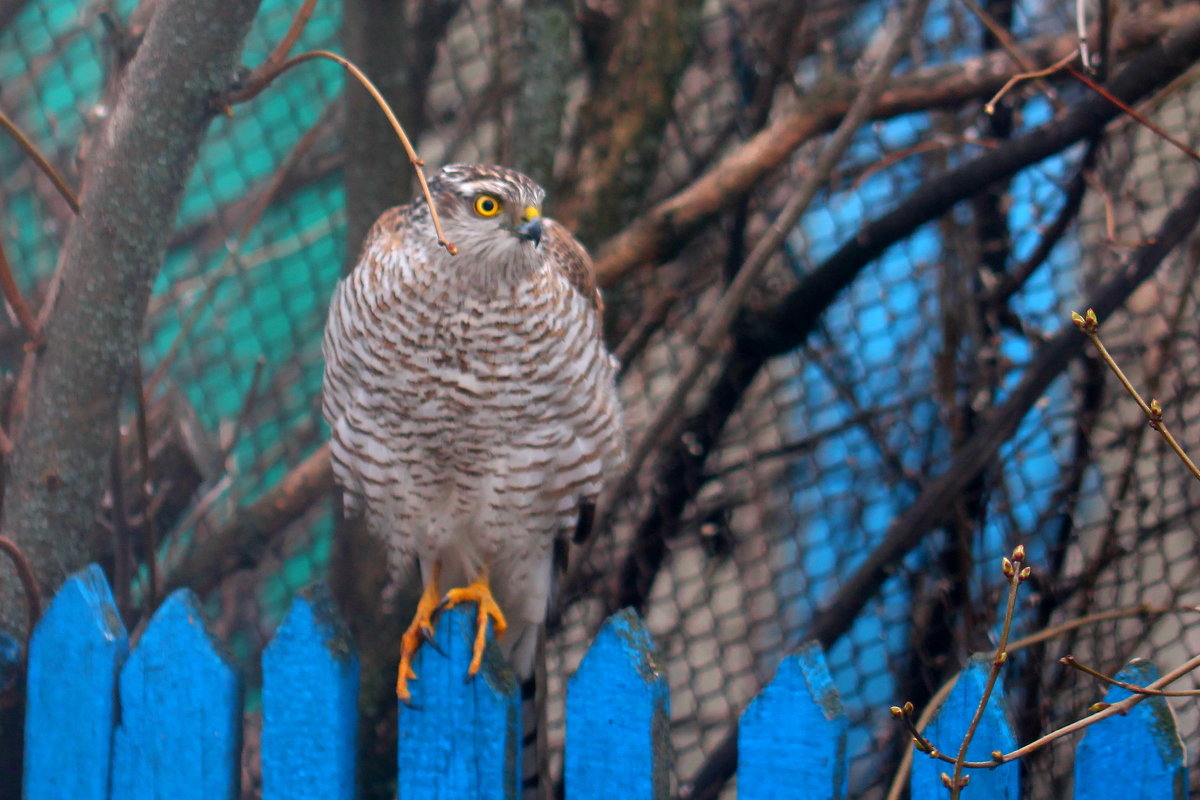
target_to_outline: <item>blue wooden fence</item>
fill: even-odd
[[[29,660],[25,800],[127,800],[134,798],[229,800],[237,797],[242,704],[238,677],[207,630],[189,590],[176,591],[162,604],[132,652],[101,570],[92,566],[66,581],[32,637]],[[453,609],[437,620],[439,650],[424,646],[417,657],[412,707],[399,706],[398,793],[404,799],[519,797],[521,707],[516,681],[492,647],[477,680],[465,681],[474,615],[472,609]],[[325,593],[316,589],[300,595],[263,656],[262,797],[266,800],[353,798],[358,661]],[[568,685],[565,764],[566,793],[570,800],[666,798],[670,795],[669,701],[666,682],[649,635],[635,614],[623,610],[608,620]],[[846,719],[819,647],[809,646],[783,660],[774,679],[746,709],[739,726],[738,798],[845,798],[847,791]],[[1186,798],[1186,755],[1164,697],[1141,702],[1128,716],[1111,718],[1087,729],[1076,750],[1076,798]],[[958,743],[977,704],[988,669],[985,659],[968,665],[927,733],[943,749]],[[969,758],[987,760],[991,751],[1013,747],[1000,686],[976,734]],[[1018,798],[1019,767],[974,771],[964,798]],[[913,798],[945,798],[940,775],[949,766],[917,755],[911,780]],[[1147,662],[1132,662],[1123,679],[1144,686],[1157,674]],[[1126,694],[1116,689],[1105,699],[1113,702]]]

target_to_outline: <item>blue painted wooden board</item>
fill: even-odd
[[[1135,798],[1173,798],[1183,800],[1189,795],[1185,752],[1169,702],[1161,697],[1148,697],[1123,716],[1117,715],[1100,721],[1088,727],[1076,751],[1075,774],[1075,800],[1131,800]],[[1118,680],[1139,686],[1146,686],[1160,676],[1153,663],[1139,659],[1132,662],[1117,676]],[[1110,704],[1130,696],[1129,691],[1113,686],[1103,700]]]
[[[816,800],[845,798],[847,789],[846,744],[847,724],[840,698],[829,674],[819,644],[810,643],[782,661],[773,680],[749,705],[741,718],[738,731],[738,772],[737,795],[740,800],[763,800],[797,798]]]
[[[992,657],[988,654],[973,657],[968,667],[961,672],[954,687],[926,730],[925,735],[935,746],[952,758],[956,755],[982,695]],[[1005,713],[1003,678],[997,683],[967,753],[967,761],[990,761],[992,750],[1008,752],[1015,748],[1015,738]],[[994,769],[966,770],[971,776],[969,785],[961,795],[968,800],[1018,800],[1019,764],[1009,763]],[[914,800],[948,797],[948,793],[940,778],[940,773],[953,774],[953,766],[915,751],[910,785]]]
[[[25,800],[108,800],[117,672],[128,651],[128,639],[102,571],[93,565],[71,576],[60,589],[34,631],[30,647],[26,719],[24,791]]]
[[[121,672],[119,680],[121,721],[116,732],[112,800],[233,800],[237,795],[242,707],[238,683],[234,670],[218,653],[189,590],[182,589],[172,593],[157,611]]]
[[[625,609],[609,617],[569,682],[566,709],[565,789],[568,800],[593,800],[597,798],[621,798],[625,800],[666,800],[669,790],[669,704],[667,683],[656,659],[652,639],[633,610]]]
[[[464,798],[495,800],[519,797],[520,773],[520,700],[518,683],[493,642],[489,641],[479,674],[469,681],[467,673],[475,631],[476,605],[468,604],[440,613],[435,626],[436,648],[429,643],[422,644],[412,664],[418,679],[409,682],[413,705],[398,704],[398,797],[402,800],[457,800]]]
[[[349,637],[337,614],[327,588],[322,585],[298,596],[263,655],[263,722],[261,756],[263,800],[352,800],[355,792],[355,756],[359,663]]]

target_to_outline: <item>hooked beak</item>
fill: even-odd
[[[535,247],[539,245],[541,240],[543,229],[541,218],[536,209],[530,207],[523,216],[524,222],[516,230],[519,237],[528,241],[532,241]]]

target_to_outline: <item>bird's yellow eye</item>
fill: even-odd
[[[491,195],[481,194],[474,199],[474,210],[479,216],[487,218],[495,216],[499,214],[502,208],[502,204],[499,199]]]

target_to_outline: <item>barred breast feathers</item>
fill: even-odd
[[[334,457],[339,467],[339,480],[349,491],[361,490],[364,449],[401,414],[421,416],[411,392],[418,390],[434,398],[433,411],[466,410],[486,402],[488,424],[506,429],[509,440],[547,436],[546,423],[566,436],[554,457],[540,465],[551,473],[544,486],[558,512],[567,514],[580,499],[592,499],[623,456],[624,436],[615,389],[615,362],[604,349],[599,294],[590,257],[560,223],[545,218],[541,262],[546,272],[521,285],[498,289],[503,296],[466,298],[455,284],[468,264],[441,251],[428,227],[428,211],[420,201],[385,212],[369,231],[358,266],[335,290],[325,337],[326,372],[323,411],[333,430]],[[439,350],[440,336],[454,319],[463,325],[457,354]],[[373,430],[354,430],[346,412],[358,406],[354,417],[369,417]],[[438,427],[453,438],[452,428],[464,420],[443,417]],[[494,368],[490,373],[481,363],[455,365],[452,359],[472,356]],[[500,434],[498,430],[459,431],[460,436]]]

